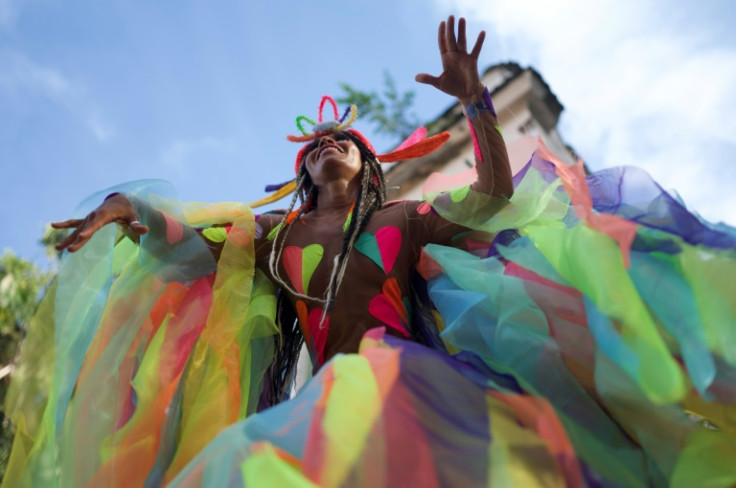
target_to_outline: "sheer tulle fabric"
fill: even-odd
[[[416,326],[432,348],[396,339],[375,328],[365,336],[359,354],[337,355],[289,401],[256,414],[265,372],[273,356],[275,299],[273,286],[254,269],[254,218],[245,205],[177,206],[171,190],[160,182],[143,182],[125,190],[170,216],[169,232],[151,233],[137,246],[117,235],[112,226],[95,237],[83,251],[67,258],[30,328],[8,398],[8,412],[19,429],[4,486],[261,486],[657,486],[729,486],[736,482],[731,460],[736,456],[736,295],[729,283],[736,270],[734,228],[704,222],[637,168],[616,168],[586,175],[581,166],[565,166],[541,146],[515,176],[515,197],[506,202],[462,188],[425,195],[437,213],[474,230],[459,249],[428,245],[420,262]],[[226,246],[217,264],[204,244],[185,229],[228,222]]]

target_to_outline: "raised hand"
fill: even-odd
[[[417,82],[428,84],[448,94],[456,97],[464,104],[469,103],[473,97],[479,94],[483,89],[478,71],[478,59],[485,36],[485,31],[481,31],[472,50],[468,53],[467,48],[465,18],[460,18],[458,24],[457,39],[455,33],[454,16],[450,16],[447,21],[440,22],[438,39],[443,69],[439,78],[428,74],[418,74],[415,78]]]
[[[75,229],[71,234],[54,247],[58,250],[66,249],[70,252],[74,252],[81,248],[97,231],[105,225],[115,222],[126,226],[128,231],[135,236],[139,236],[148,232],[149,228],[139,222],[135,209],[127,198],[121,194],[112,194],[102,204],[83,219],[72,219],[61,222],[50,223],[52,227],[58,229]]]

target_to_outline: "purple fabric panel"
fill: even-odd
[[[533,168],[537,170],[545,181],[549,183],[558,178],[556,173],[554,164],[542,158],[535,152],[528,163],[513,177],[513,186],[516,188],[530,169]]]
[[[532,162],[532,160],[530,160],[517,174],[513,176],[512,180],[514,188],[518,187],[519,184],[527,173],[531,166]]]
[[[724,249],[736,249],[736,230],[723,224],[710,224],[687,210],[685,206],[662,188],[643,170],[633,167],[617,167],[599,171],[586,177],[586,181],[589,187],[594,209],[599,212],[615,214],[644,226],[680,236],[686,243]]]
[[[514,229],[508,229],[497,233],[493,240],[486,256],[487,257],[492,257],[500,255],[498,248],[499,245],[504,247],[508,247],[514,241],[520,237],[520,235],[518,231]]]
[[[425,345],[429,348],[447,353],[445,345],[440,336],[439,330],[432,312],[434,308],[427,291],[427,283],[419,273],[414,272],[411,278],[411,328],[412,340]]]
[[[663,231],[668,234],[678,236],[691,245],[704,245],[720,249],[736,249],[736,229],[722,223],[715,224],[707,222],[687,209],[685,205],[655,182],[649,174],[640,168],[625,166],[601,170],[588,175],[586,179],[594,209],[598,212],[614,214],[646,227]],[[640,232],[633,245],[633,249],[650,251],[655,250],[670,253],[677,253],[680,247],[667,236],[654,234],[650,235]],[[517,187],[531,167],[538,171],[546,182],[551,182],[558,178],[553,164],[534,153],[531,159],[513,178],[514,187]]]
[[[463,363],[463,367],[458,370],[464,377],[480,386],[484,386],[488,387],[491,382],[494,384],[494,389],[521,394],[526,393],[523,389],[512,375],[503,373],[492,369],[475,353],[468,351],[462,351],[452,357]]]
[[[407,422],[416,418],[419,422],[434,461],[434,468],[441,486],[486,486],[488,482],[488,451],[491,439],[485,387],[468,380],[462,372],[471,367],[444,354],[427,348],[422,345],[388,336],[383,339],[393,348],[401,350],[399,380],[403,391],[397,390],[398,396],[394,399],[390,393],[383,411],[387,427],[395,424],[390,420],[399,421],[408,414]],[[407,399],[411,407],[404,404]],[[384,439],[382,443],[391,444]]]
[[[493,116],[497,118],[497,116],[488,88],[486,87],[483,92],[483,99],[486,105],[489,109],[493,115]]]

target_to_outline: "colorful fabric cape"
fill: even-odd
[[[77,254],[65,256],[57,279],[30,324],[5,405],[18,431],[3,486],[484,486],[732,486],[736,478],[736,294],[731,282],[736,273],[736,229],[706,223],[637,168],[613,168],[586,175],[581,164],[568,167],[541,146],[515,178],[516,194],[492,217],[488,211],[499,203],[466,187],[425,195],[435,212],[470,229],[462,249],[427,245],[420,264],[413,324],[429,346],[395,339],[377,328],[366,334],[359,353],[335,356],[291,400],[258,412],[265,374],[273,358],[276,302],[274,286],[254,267],[254,216],[245,204],[176,206],[170,187],[153,180],[115,189],[131,193],[172,219],[165,233],[144,235],[138,247],[108,225]],[[217,264],[204,242],[186,229],[227,223],[228,229],[212,231],[226,242]]]

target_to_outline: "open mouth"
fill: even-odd
[[[326,150],[333,149],[342,152],[341,148],[337,145],[333,144],[328,144],[326,145],[320,149],[317,155],[317,159],[319,159]]]

